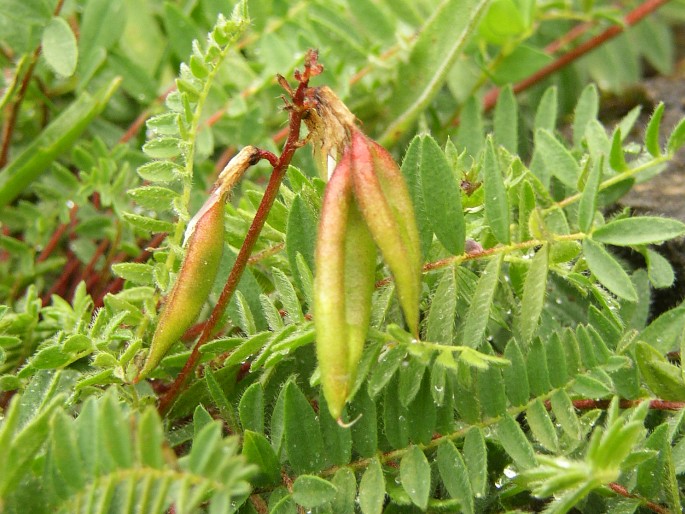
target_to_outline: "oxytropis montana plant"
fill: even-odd
[[[679,364],[685,345],[685,305],[651,312],[650,301],[675,282],[675,271],[656,245],[685,234],[685,223],[633,212],[617,203],[632,187],[661,173],[685,141],[685,121],[666,133],[662,103],[646,119],[635,106],[610,127],[599,122],[600,92],[588,76],[612,92],[638,80],[643,59],[665,74],[674,62],[669,22],[682,18],[677,8],[650,16],[665,0],[649,0],[631,9],[599,4],[567,5],[506,0],[252,2],[253,22],[243,1],[226,17],[217,2],[40,2],[0,1],[0,60],[5,68],[0,162],[0,512],[282,513],[544,512],[681,512],[685,467],[685,376]],[[291,80],[277,74],[298,68]]]

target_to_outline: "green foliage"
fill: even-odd
[[[641,140],[626,138],[638,122],[639,106],[610,128],[599,121],[603,95],[639,81],[644,60],[662,73],[672,69],[674,45],[666,15],[650,17],[527,93],[513,86],[555,59],[545,48],[583,20],[597,33],[625,16],[624,8],[602,3],[542,3],[525,0],[240,2],[232,11],[216,1],[179,2],[80,0],[73,2],[0,0],[2,113],[14,113],[6,163],[0,173],[0,508],[4,512],[337,512],[496,512],[545,508],[545,512],[681,511],[685,450],[683,424],[685,377],[677,360],[685,347],[685,305],[651,316],[649,303],[675,280],[676,271],[656,246],[685,234],[683,222],[611,208],[634,185],[659,174],[685,141],[685,121],[665,129],[664,103],[656,105]],[[197,326],[175,344],[148,381],[133,384],[149,347],[162,299],[172,284],[185,251],[183,234],[229,154],[248,143],[276,153],[285,116],[274,99],[282,93],[273,75],[290,76],[308,47],[318,47],[325,70],[312,85],[327,84],[343,98],[371,136],[380,139],[397,158],[413,201],[424,263],[419,339],[407,330],[389,269],[378,260],[370,329],[351,396],[339,423],[327,416],[314,349],[313,290],[317,228],[324,188],[306,149],[297,152],[230,303],[209,341],[199,349],[199,370],[162,414],[153,406],[187,362]],[[269,168],[253,167],[225,209],[225,250],[218,277],[200,319],[215,305],[264,194]],[[502,86],[491,116],[481,102],[490,86]],[[623,260],[622,248],[644,255],[645,269],[635,269]],[[139,115],[147,130],[137,133]]]

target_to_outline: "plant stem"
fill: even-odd
[[[670,0],[647,0],[627,14],[623,19],[623,24],[611,26],[604,31],[562,55],[555,60],[516,84],[512,88],[514,93],[519,93],[531,87],[595,49],[624,32],[628,28],[636,24],[650,14],[666,4]],[[494,107],[500,93],[500,88],[493,88],[485,94],[483,101],[483,111],[489,111]],[[574,29],[559,42],[567,43],[569,39],[575,39],[591,26],[585,23]],[[458,118],[453,118],[452,124],[458,124]]]
[[[668,514],[669,510],[654,502],[649,501],[642,497],[629,492],[625,487],[615,482],[610,482],[612,483],[607,484],[607,487],[619,495],[624,497],[629,498],[640,500],[645,507],[654,512],[661,514]]]
[[[602,182],[599,187],[599,192],[609,187],[625,180],[633,177],[639,173],[655,166],[668,162],[674,156],[670,155],[664,155],[654,159],[618,174]],[[582,193],[577,193],[558,202],[547,208],[542,210],[542,214],[546,214],[553,210],[563,208],[580,200]]]
[[[30,64],[24,76],[15,100],[9,108],[9,112],[2,129],[2,141],[0,149],[0,168],[3,168],[7,163],[12,136],[14,131],[19,110],[24,99],[29,85],[42,50],[42,46],[39,44],[34,51],[32,55]],[[53,12],[53,17],[59,16],[65,0],[58,0],[55,8]]]
[[[262,157],[268,160],[274,168],[262,199],[240,249],[225,285],[213,310],[188,360],[172,385],[160,399],[158,407],[160,413],[165,414],[183,389],[185,384],[197,365],[200,357],[199,348],[209,341],[213,331],[220,320],[237,286],[279,191],[281,183],[296,150],[303,145],[300,139],[300,131],[303,116],[309,109],[305,101],[305,94],[310,77],[319,73],[321,69],[316,62],[316,53],[311,51],[306,58],[304,74],[296,74],[299,84],[292,97],[292,104],[288,105],[289,115],[289,134],[279,159],[269,152],[263,152]]]

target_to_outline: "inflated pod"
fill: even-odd
[[[186,252],[175,282],[162,309],[145,364],[135,380],[137,382],[154,370],[172,345],[177,342],[198,317],[211,291],[222,258],[224,243],[224,206],[230,190],[248,168],[259,160],[259,149],[249,146],[240,151],[227,165],[221,173],[214,188],[206,202],[188,224],[184,244]]]
[[[316,346],[323,392],[332,416],[339,419],[355,379],[356,369],[361,356],[369,324],[374,280],[376,251],[372,238],[353,198],[351,170],[351,154],[346,153],[335,169],[327,186],[323,202],[316,252],[316,270],[314,308],[317,337]]]
[[[421,267],[422,263],[419,237],[414,215],[413,205],[406,184],[399,168],[388,152],[382,147],[358,131],[354,131],[351,136],[352,176],[354,195],[372,235],[393,275],[402,309],[408,326],[414,335],[418,338],[419,304],[421,288]]]

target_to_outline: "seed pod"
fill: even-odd
[[[353,131],[351,145],[353,190],[361,211],[371,233],[394,277],[400,302],[408,325],[413,334],[418,337],[418,327],[419,303],[421,288],[421,266],[422,262],[418,231],[415,220],[413,206],[406,184],[399,168],[388,152],[382,147],[358,131]]]
[[[323,202],[316,253],[316,270],[314,308],[317,337],[316,345],[322,386],[331,415],[338,420],[355,380],[356,369],[361,356],[369,324],[374,280],[376,250],[371,236],[352,195],[351,154],[346,152],[334,172],[327,186]]]
[[[159,318],[147,359],[135,382],[139,381],[149,374],[157,366],[168,350],[185,332],[197,318],[211,290],[222,258],[224,243],[224,206],[230,190],[248,168],[259,160],[259,150],[249,145],[233,158],[222,171],[210,196],[188,225],[185,238],[186,254],[173,287],[167,298]]]

